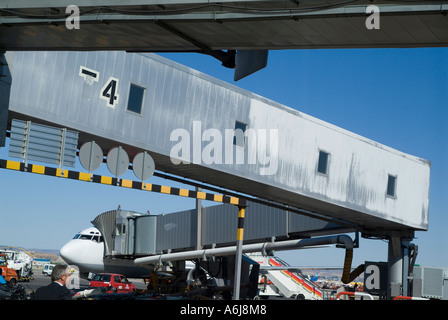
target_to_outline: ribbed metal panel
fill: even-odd
[[[11,123],[11,131],[9,152],[9,156],[26,160],[33,160],[53,164],[74,167],[76,162],[76,153],[78,142],[78,133],[74,131],[43,125],[29,121],[27,122],[15,119]]]
[[[169,214],[157,215],[157,226],[156,249],[158,251],[173,249],[182,249],[187,248],[191,249],[195,247],[196,241],[196,210],[188,210]]]
[[[238,209],[236,206],[228,205],[221,205],[217,206],[203,208],[202,217],[202,246],[210,246],[214,244],[218,245],[222,244],[235,243],[236,241],[237,231]]]
[[[272,237],[286,236],[287,229],[286,218],[286,212],[273,208],[264,206],[254,203],[250,203],[246,209],[244,223],[244,239],[245,243],[252,242],[253,240],[260,241],[268,240]],[[234,243],[236,238],[238,215],[238,208],[232,205],[225,204],[223,205],[207,207],[203,209],[202,242],[203,246],[210,246],[213,244]]]
[[[288,215],[288,232],[291,236],[296,233],[300,233],[303,236],[314,234],[314,235],[319,234],[319,230],[321,230],[323,234],[330,234],[332,229],[336,232],[341,229],[341,226],[334,223],[329,222],[322,220],[314,219],[290,212]]]
[[[104,250],[104,255],[109,256],[113,254],[114,246],[114,237],[116,224],[117,210],[112,210],[101,214],[96,217],[91,223],[97,228],[98,228],[102,235],[103,235],[105,247]]]
[[[146,216],[138,217],[135,221],[135,255],[147,255],[156,254],[156,250],[157,220],[157,216],[150,216]]]
[[[288,232],[287,227],[287,221],[288,213],[283,210],[251,202],[246,209],[245,227],[244,230],[245,239],[250,240],[263,239],[270,240],[270,238],[286,237]]]
[[[444,299],[448,299],[448,268],[420,266],[416,266],[414,270],[414,278],[423,280],[421,282],[422,288],[421,292],[423,297],[427,298]]]
[[[151,255],[169,251],[176,252],[196,249],[197,214],[195,209],[160,215],[154,215],[140,214],[133,211],[122,210],[118,209],[102,213],[91,223],[99,229],[105,240],[105,255]],[[249,202],[246,209],[243,240],[245,244],[307,237],[319,234],[329,234],[348,231],[345,227],[340,226],[257,203]],[[209,248],[215,245],[221,247],[235,244],[237,237],[238,208],[234,205],[228,204],[205,207],[202,210],[201,243],[202,247]]]
[[[256,242],[284,239],[296,236],[299,237],[305,237],[315,234],[330,234],[343,228],[339,225],[312,218],[250,201],[245,211],[244,228],[244,243]],[[214,244],[234,243],[236,239],[238,212],[238,208],[229,204],[207,207],[203,209],[202,238],[202,246],[210,246]]]

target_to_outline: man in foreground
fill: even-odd
[[[67,266],[62,265],[58,265],[53,268],[51,276],[52,283],[48,285],[43,287],[38,288],[31,296],[31,300],[72,300],[72,294],[70,290],[66,287],[66,283],[70,275],[67,269]]]

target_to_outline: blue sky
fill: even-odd
[[[448,252],[443,248],[448,241],[448,219],[445,201],[447,195],[448,165],[448,55],[448,48],[425,48],[421,49],[355,49],[270,51],[267,68],[235,83],[232,70],[221,67],[219,62],[210,57],[198,54],[163,54],[165,57],[245,89],[393,148],[432,161],[431,173],[429,231],[417,232],[413,242],[419,246],[418,264],[448,267]],[[195,207],[194,200],[86,183],[3,170],[0,173],[0,213],[3,229],[0,233],[0,244],[5,244],[30,248],[58,249],[78,231],[89,226],[91,221],[100,213],[118,207],[143,212],[149,210],[153,213],[172,212]],[[332,247],[328,248],[279,253],[288,263],[296,265],[314,265],[339,266],[343,264],[344,250]],[[357,266],[365,261],[387,261],[387,243],[383,241],[361,239],[361,247],[355,250],[353,265]],[[169,180],[151,178],[151,182],[167,185],[173,185]],[[0,158],[7,159],[7,148],[1,148]],[[98,174],[110,175],[104,167]],[[135,179],[132,174],[123,178]]]

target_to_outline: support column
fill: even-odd
[[[402,239],[403,257],[402,279],[402,294],[405,296],[410,296],[411,294],[409,291],[409,277],[408,279],[409,273],[409,267],[410,269],[409,263],[410,249],[409,251],[410,241],[409,239]]]
[[[202,200],[198,198],[196,198],[196,203],[197,221],[197,225],[196,244],[196,250],[198,250],[202,249]],[[202,188],[198,188],[197,186],[196,191],[198,192],[202,191]]]
[[[398,236],[391,236],[389,240],[388,251],[388,279],[389,277],[388,286],[388,299],[390,299],[396,295],[401,295],[402,275],[402,265],[403,259],[401,245],[401,238]]]
[[[239,206],[237,237],[236,253],[235,260],[235,270],[234,287],[234,291],[233,300],[239,300],[240,292],[241,273],[242,255],[243,236],[244,232],[244,222],[245,210],[245,206]]]
[[[388,298],[390,299],[398,295],[402,295],[406,296],[409,294],[408,289],[409,261],[410,250],[409,249],[411,239],[408,235],[398,234],[390,237],[389,241],[388,252]]]

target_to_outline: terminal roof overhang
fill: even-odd
[[[424,1],[401,2],[389,1],[376,1],[381,13],[381,30],[368,30],[365,25],[368,15],[365,11],[371,1],[337,1],[303,0],[299,2],[269,1],[227,1],[213,2],[196,0],[184,1],[131,0],[126,2],[126,6],[117,5],[118,0],[86,0],[76,1],[82,12],[79,30],[69,30],[64,26],[68,15],[64,10],[71,2],[58,0],[0,0],[0,50],[116,50],[158,52],[179,51],[202,52],[210,50],[306,49],[311,48],[388,48],[439,47],[448,45],[448,18],[445,13],[448,8],[447,3]],[[173,166],[168,157],[153,153],[153,157],[158,165],[158,170],[209,184],[219,180],[222,187],[291,206],[354,223],[364,230],[403,230],[403,224],[376,217],[323,201],[317,202],[310,198],[267,185],[261,185],[243,177],[228,176],[224,173],[198,166]],[[115,145],[115,141],[104,141],[99,137],[94,139],[107,149]],[[91,135],[80,131],[80,143],[92,139]],[[125,146],[131,156],[141,150],[132,150],[132,146]],[[11,113],[10,116],[21,118],[21,115]],[[44,119],[34,119],[40,122]]]
[[[366,8],[372,1],[303,0],[299,1],[221,1],[217,2],[202,0],[131,0],[122,5],[123,1],[111,0],[87,0],[75,1],[81,12],[80,29],[67,30],[65,22],[70,14],[65,11],[71,1],[53,0],[0,0],[0,48],[4,50],[118,50],[156,52],[185,51],[200,52],[215,50],[304,49],[315,48],[386,48],[439,47],[448,45],[448,4],[441,1],[374,1],[380,10],[380,30],[370,30],[366,28]]]

